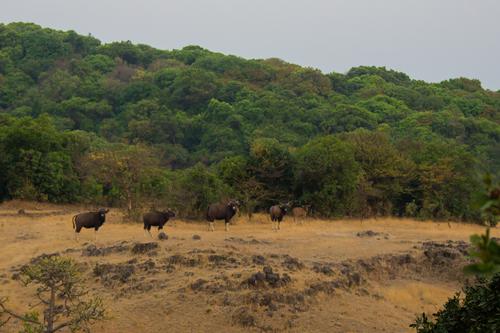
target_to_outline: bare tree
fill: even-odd
[[[90,327],[94,322],[105,319],[105,310],[102,300],[97,297],[87,297],[88,292],[81,286],[80,272],[77,265],[72,259],[56,256],[50,256],[38,260],[33,264],[23,267],[19,276],[21,282],[24,286],[35,284],[36,288],[35,296],[39,301],[33,306],[43,310],[43,320],[39,320],[40,316],[36,310],[21,314],[14,312],[7,307],[7,298],[0,296],[0,316],[8,318],[0,322],[0,327],[5,326],[10,319],[14,318],[20,321],[25,329],[20,332],[53,333],[68,327],[72,332],[89,331]]]

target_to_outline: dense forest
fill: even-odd
[[[406,74],[379,67],[355,67],[345,74],[335,73],[324,74],[318,70],[287,63],[279,59],[251,60],[215,53],[197,46],[167,51],[129,42],[102,43],[94,37],[43,28],[31,23],[0,24],[0,201],[14,198],[66,203],[70,202],[127,207],[130,214],[154,206],[173,206],[184,216],[199,216],[210,202],[232,197],[241,199],[247,212],[258,211],[278,202],[291,201],[295,204],[310,204],[315,214],[326,217],[390,215],[437,219],[478,220],[480,216],[475,203],[476,194],[483,192],[481,174],[500,175],[500,93],[483,89],[479,81],[463,78],[431,83],[411,79]]]

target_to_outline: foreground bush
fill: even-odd
[[[476,284],[471,286],[464,287],[464,296],[462,300],[459,292],[452,298],[448,300],[443,309],[434,314],[434,321],[427,316],[424,313],[416,319],[416,322],[409,326],[416,329],[417,333],[476,333],[494,333],[500,331],[500,274],[496,274],[490,281],[482,279]]]

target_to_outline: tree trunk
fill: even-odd
[[[51,287],[51,291],[49,304],[49,308],[47,312],[46,317],[45,319],[47,324],[47,328],[46,333],[53,333],[53,327],[55,300],[55,287]]]

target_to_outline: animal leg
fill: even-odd
[[[281,221],[278,221],[277,225],[277,229],[280,230],[280,225]]]
[[[94,242],[97,242],[97,230],[94,230]]]
[[[74,236],[75,241],[78,242],[79,242],[79,233],[75,231]]]
[[[225,223],[225,230],[226,232],[229,231],[229,223]]]

